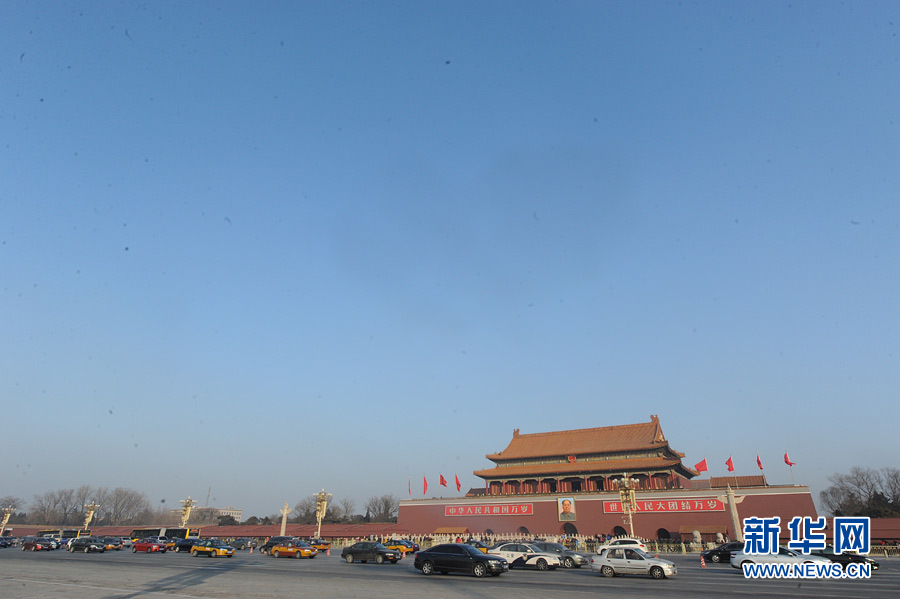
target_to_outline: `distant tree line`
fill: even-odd
[[[389,494],[380,496],[373,496],[365,503],[366,514],[356,513],[356,505],[352,499],[346,498],[329,501],[323,521],[324,524],[353,524],[371,522],[388,523],[397,521],[399,509],[399,501],[395,496]],[[293,524],[316,524],[316,500],[313,496],[309,496],[296,503],[288,517],[287,522]],[[272,525],[281,523],[283,517],[279,512],[263,517],[253,516],[245,520],[244,524],[251,524]],[[221,517],[220,524],[238,524],[232,520],[230,523],[227,517]]]
[[[77,488],[62,489],[35,495],[30,505],[26,505],[20,498],[12,496],[0,497],[0,507],[13,507],[13,512],[10,518],[10,524],[25,524],[75,526],[83,525],[87,510],[85,506],[92,503],[99,505],[94,514],[91,525],[128,525],[148,521],[152,521],[160,515],[159,511],[153,509],[145,494],[128,488],[118,487],[113,489],[83,485]]]
[[[91,526],[147,525],[151,524],[172,525],[180,523],[180,514],[164,507],[154,507],[144,493],[123,487],[113,489],[84,485],[74,489],[62,489],[35,495],[30,504],[15,496],[0,497],[0,508],[13,507],[9,524],[53,525],[75,527],[83,526],[86,513],[85,506],[94,503],[98,505]],[[377,522],[385,523],[398,521],[399,501],[394,495],[372,496],[364,506],[365,514],[356,513],[356,503],[348,498],[329,501],[323,522],[329,524]],[[222,516],[216,508],[198,507],[193,509],[189,522],[192,526],[241,524],[231,516]],[[296,503],[287,520],[293,524],[316,524],[316,500],[312,495]],[[280,524],[283,518],[279,512],[264,517],[252,516],[242,523],[246,524]]]
[[[819,493],[821,505],[835,516],[866,516],[876,518],[900,518],[900,468],[884,468],[880,470],[874,470],[870,468],[852,467],[849,473],[832,475],[829,479],[832,485]]]

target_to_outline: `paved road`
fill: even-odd
[[[593,599],[600,595],[618,599],[658,597],[685,599],[707,596],[734,599],[769,598],[861,599],[895,597],[900,586],[900,560],[882,560],[882,569],[867,581],[768,581],[746,580],[727,564],[701,569],[695,557],[672,556],[680,571],[677,577],[659,581],[641,577],[604,578],[585,569],[541,572],[514,570],[499,577],[482,579],[457,575],[425,577],[413,568],[411,557],[395,565],[347,564],[335,556],[320,556],[313,560],[268,557],[240,551],[234,558],[195,558],[185,554],[166,553],[161,555],[133,554],[128,551],[99,554],[72,554],[62,551],[35,553],[3,548],[0,552],[0,596],[4,599],[234,599],[283,599],[300,596],[318,599],[370,599],[375,596],[393,599],[520,599],[524,597],[562,599]]]

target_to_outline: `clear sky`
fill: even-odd
[[[263,516],[323,489],[358,504],[383,493],[420,498],[425,475],[432,495],[456,496],[454,473],[466,489],[483,483],[471,471],[491,466],[485,455],[506,448],[514,429],[530,433],[643,422],[658,413],[666,436],[690,466],[707,456],[712,475],[723,475],[730,454],[739,474],[755,474],[758,451],[770,483],[791,483],[783,452],[797,462],[792,475],[817,495],[831,474],[856,466],[899,467],[900,317],[900,17],[894,2],[6,2],[0,5],[0,272],[0,494],[22,497],[83,484],[144,490],[153,502],[193,498]]]

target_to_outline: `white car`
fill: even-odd
[[[608,547],[623,548],[635,548],[645,552],[647,551],[646,545],[641,541],[639,539],[623,537],[624,538],[618,538],[605,543],[597,547],[597,554],[601,553],[603,549]]]
[[[600,573],[606,577],[627,574],[637,574],[648,575],[655,579],[660,579],[677,575],[677,568],[673,562],[652,556],[639,549],[630,547],[604,547],[598,555],[592,558],[591,565],[592,571]]]
[[[753,555],[747,554],[742,550],[731,553],[730,562],[733,568],[742,569],[742,565],[746,563],[750,564],[755,563],[822,563],[827,564],[832,563],[826,558],[815,555],[804,555],[803,553],[779,546],[778,553]]]
[[[500,556],[506,559],[509,564],[509,569],[516,567],[532,567],[540,570],[557,569],[560,565],[560,560],[559,556],[553,553],[544,552],[535,546],[527,543],[513,542],[499,544],[489,549],[487,553]]]

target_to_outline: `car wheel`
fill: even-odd
[[[722,560],[721,555],[713,553],[715,554],[710,555],[710,561],[714,563],[720,563]]]
[[[549,566],[548,565],[547,561],[543,559],[539,559],[536,564],[537,569],[543,571],[547,570]]]
[[[152,546],[149,546],[146,550],[147,553],[152,553]]]
[[[90,548],[89,547],[85,547],[83,550],[84,553],[89,553]]]
[[[299,551],[295,553],[294,557],[297,559],[301,558],[302,557],[301,552],[300,553]]]
[[[174,548],[174,552],[179,553],[177,552],[181,552],[182,548],[177,546]]]
[[[421,570],[424,575],[429,575],[433,574],[434,570],[434,564],[430,561],[425,561],[422,565]]]
[[[199,556],[199,552],[197,550],[193,550],[192,549],[191,554],[193,557],[197,557]]]
[[[480,578],[486,576],[487,572],[487,567],[482,563],[477,563],[473,565],[473,576]]]
[[[353,554],[348,553],[345,557],[347,563],[353,563],[354,559],[354,558]]]
[[[574,567],[574,560],[570,557],[565,557],[563,561],[563,566],[566,568],[570,569]]]
[[[280,556],[280,552],[277,550],[276,550],[272,552],[272,557],[278,558]]]
[[[650,576],[655,579],[660,579],[665,578],[665,574],[662,568],[658,566],[653,566],[649,572]]]
[[[385,558],[383,557],[385,556],[378,554],[380,555],[376,555],[375,560],[376,563],[379,564],[383,564]]]
[[[610,578],[615,576],[615,571],[611,566],[605,565],[601,568],[601,574],[605,577],[606,577]]]
[[[751,564],[755,563],[749,560],[744,560],[746,561],[742,561],[740,564],[741,569],[744,569],[745,565],[746,564],[753,565]]]
[[[132,552],[135,553],[137,552],[137,548],[133,546],[132,548]]]

